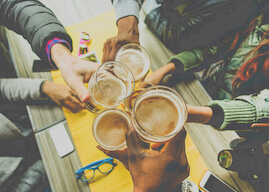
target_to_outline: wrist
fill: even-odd
[[[134,16],[129,16],[122,18],[118,20],[117,24],[118,28],[118,34],[123,33],[131,33],[135,35],[139,35],[138,25],[138,21],[136,17]]]
[[[139,186],[134,185],[133,188],[133,192],[145,192],[145,191],[138,187]]]
[[[55,44],[51,47],[51,57],[54,62],[59,69],[61,69],[65,64],[70,62],[70,59],[74,58],[73,57],[69,49],[65,46],[59,43]],[[67,62],[68,60],[69,62]]]
[[[42,94],[47,97],[49,97],[50,93],[50,88],[53,83],[49,81],[45,81],[42,86],[41,88],[42,90],[41,89],[41,94]]]
[[[171,74],[173,74],[175,72],[176,68],[175,64],[171,62],[169,63],[166,65],[165,64],[166,70],[166,75]]]
[[[190,122],[202,123],[205,124],[209,122],[212,117],[213,113],[212,109],[209,107],[203,107],[187,105],[188,118],[187,121]]]

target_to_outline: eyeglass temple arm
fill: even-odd
[[[101,163],[103,163],[113,160],[113,158],[105,158],[107,159],[100,160],[89,164],[77,170],[77,171],[74,173],[78,175],[78,174],[82,175],[82,173],[80,173],[92,167],[93,166],[95,166]]]

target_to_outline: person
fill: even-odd
[[[186,156],[185,149],[185,142],[186,132],[183,128],[174,138],[167,142],[163,144],[157,143],[152,145],[150,149],[141,141],[136,132],[134,128],[130,126],[127,131],[126,136],[127,148],[117,151],[109,151],[104,149],[99,146],[96,147],[107,155],[117,159],[121,161],[124,165],[130,172],[133,182],[133,192],[146,192],[179,191],[188,191],[186,186],[183,187],[182,181],[188,177],[190,169]]]
[[[0,139],[0,191],[41,191],[46,180],[46,174],[40,156],[32,129],[30,121],[24,104],[37,104],[41,102],[49,103],[48,99],[52,100],[58,104],[67,108],[74,112],[78,111],[83,108],[83,102],[87,102],[90,96],[87,89],[83,83],[88,81],[91,75],[99,66],[99,64],[76,58],[71,55],[72,47],[72,40],[62,25],[51,10],[50,10],[39,1],[35,0],[27,0],[23,1],[17,0],[2,0],[0,3],[0,30],[1,34],[0,51]],[[66,85],[60,85],[41,79],[33,79],[17,78],[9,51],[8,41],[5,35],[5,30],[2,26],[21,34],[30,44],[33,50],[39,57],[41,61],[37,62],[39,68],[55,69],[59,68],[64,79],[70,87]]]
[[[229,44],[232,33],[246,27],[250,20],[257,16],[258,11],[267,1],[249,0],[238,0],[234,1],[228,0],[216,0],[218,1],[208,0],[199,1],[191,0],[148,0],[144,1],[132,0],[123,1],[119,0],[112,0],[115,9],[118,29],[118,34],[114,37],[108,39],[105,43],[103,49],[103,61],[113,60],[118,49],[123,45],[127,43],[139,43],[139,32],[138,28],[139,16],[139,11],[141,7],[145,11],[146,15],[145,22],[149,28],[173,53],[178,54],[186,50],[197,48],[202,46],[206,57],[217,55],[228,42]],[[190,58],[188,54],[185,58],[186,59]]]
[[[258,121],[262,122],[269,118],[269,78],[268,74],[269,68],[269,55],[268,48],[269,44],[268,33],[269,27],[268,23],[269,19],[268,12],[266,11],[250,23],[249,28],[245,31],[239,32],[234,36],[242,38],[235,38],[235,41],[231,46],[234,51],[230,54],[231,58],[225,61],[220,61],[225,64],[221,67],[217,67],[213,65],[214,70],[208,69],[206,70],[203,83],[207,91],[209,91],[215,87],[214,100],[209,103],[208,106],[194,106],[188,105],[188,122],[194,122],[208,124],[219,130],[232,130],[249,129],[250,124]],[[180,75],[184,75],[191,69],[198,69],[202,62],[198,60],[195,62],[187,61],[180,73],[176,73],[176,65],[172,62],[160,68],[147,77],[147,80],[158,84],[164,80],[167,74]],[[187,51],[199,55],[198,49]],[[181,59],[180,55],[177,55],[174,60],[179,60]],[[232,49],[228,48],[226,49],[229,51]]]
[[[42,62],[37,62],[39,68],[52,69],[60,69],[63,78],[66,82],[76,93],[82,103],[87,102],[90,98],[89,92],[83,83],[88,82],[89,79],[93,72],[95,72],[99,66],[99,64],[74,57],[71,53],[72,49],[72,40],[59,20],[55,17],[54,13],[39,1],[33,0],[22,1],[18,0],[4,0],[0,2],[0,25],[3,25],[19,34],[23,35],[24,38],[28,40],[34,52],[38,55]]]
[[[23,191],[28,191],[32,190],[39,185],[43,186],[42,183],[46,181],[46,175],[35,141],[30,121],[27,115],[25,104],[36,104],[45,100],[48,105],[47,99],[49,98],[58,104],[67,108],[74,112],[81,110],[83,108],[78,98],[74,96],[75,92],[66,85],[57,84],[41,79],[13,78],[2,78],[0,81],[0,170],[1,174],[0,181],[0,191],[14,191],[18,190]]]

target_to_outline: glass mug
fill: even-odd
[[[93,122],[92,128],[93,134],[94,137],[98,144],[103,148],[110,151],[117,150],[124,148],[126,145],[125,135],[131,123],[131,119],[129,114],[126,112],[120,109],[116,108],[106,108],[108,109],[103,110],[98,114],[96,116]]]
[[[132,112],[132,122],[135,129],[138,134],[143,141],[150,143],[164,142],[169,140],[174,137],[177,133],[181,131],[187,119],[187,110],[186,105],[183,99],[177,92],[170,88],[165,86],[158,85],[156,86],[152,86],[146,89],[139,94],[136,99],[134,105]]]
[[[115,56],[115,61],[118,61],[126,65],[132,72],[136,81],[143,80],[148,73],[150,68],[150,57],[146,49],[138,44],[130,43],[120,47]]]
[[[113,107],[120,105],[124,99],[128,98],[132,94],[135,85],[135,81],[132,73],[128,67],[123,64],[113,61],[103,63],[91,77],[88,84],[88,88],[90,93],[90,101],[86,103],[86,107],[90,112],[96,113],[104,108]]]
[[[128,98],[123,101],[124,105],[129,112],[131,112],[133,108],[135,100],[139,93],[143,91],[144,90],[149,87],[153,86],[155,85],[150,82],[146,81],[140,81],[135,83],[135,87],[133,92]]]

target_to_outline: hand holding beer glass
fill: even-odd
[[[136,82],[140,80],[143,80],[148,73],[150,68],[150,58],[148,53],[146,49],[138,44],[130,43],[119,48],[119,49],[116,54],[115,59],[115,61],[118,61],[122,63],[128,67],[132,72],[134,76]]]
[[[86,103],[86,107],[90,112],[96,113],[102,109],[110,107],[114,107],[120,105],[124,99],[128,98],[134,89],[134,85],[135,81],[132,73],[129,68],[122,64],[114,61],[103,63],[91,77],[88,84],[88,88],[90,93],[91,99],[90,97],[90,102]]]
[[[141,92],[147,88],[155,85],[150,82],[146,81],[139,81],[135,83],[135,87],[133,92],[128,98],[123,101],[124,105],[130,113],[132,111],[134,104],[136,98],[139,94]]]

